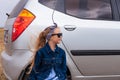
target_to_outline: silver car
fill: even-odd
[[[8,13],[8,18],[5,25],[4,41],[5,45],[5,49],[2,53],[1,57],[2,59],[2,65],[4,70],[4,74],[5,74],[8,80],[23,80],[25,79],[27,75],[26,73],[29,68],[29,66],[33,57],[35,41],[41,31],[45,29],[48,26],[54,24],[52,23],[57,23],[61,29],[63,36],[62,43],[58,46],[60,46],[66,51],[67,59],[67,76],[68,80],[120,80],[120,0],[20,0],[19,2],[14,9],[9,15]]]

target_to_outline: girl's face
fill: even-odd
[[[50,39],[51,40],[56,44],[59,44],[61,42],[62,38],[62,34],[60,30],[60,28],[55,28],[55,29]]]

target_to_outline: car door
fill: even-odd
[[[76,65],[81,74],[85,76],[96,76],[115,75],[119,75],[120,73],[120,41],[119,43],[120,39],[120,22],[115,20],[119,20],[119,17],[115,17],[117,16],[115,14],[119,13],[112,7],[116,4],[112,5],[110,1],[116,1],[114,0],[66,0],[65,3],[66,7],[65,12],[66,14],[61,13],[56,11],[54,15],[54,18],[57,23],[61,26],[63,26],[61,29],[63,33],[63,41],[72,59]]]

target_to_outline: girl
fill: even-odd
[[[36,49],[37,49],[34,61],[33,67],[31,72],[28,78],[28,80],[65,80],[66,78],[66,58],[65,51],[59,47],[58,46],[57,44],[59,44],[62,38],[62,34],[59,27],[58,28],[56,24],[55,26],[51,26],[47,28],[43,31],[41,32],[39,36],[37,45]]]

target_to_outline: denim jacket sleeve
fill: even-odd
[[[38,73],[39,65],[41,62],[41,57],[40,59],[41,55],[41,52],[39,51],[37,51],[35,56],[34,65],[30,74],[27,80],[36,80],[36,74]]]
[[[62,68],[62,72],[65,76],[66,79],[66,73],[67,69],[66,64],[66,55],[64,51],[63,54],[64,52],[63,57],[63,61]]]
[[[41,62],[41,53],[39,49],[36,53],[35,58],[33,69],[35,73],[36,73],[40,72],[37,70],[39,70],[39,66]]]

